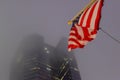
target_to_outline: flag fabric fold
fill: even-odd
[[[75,20],[73,20],[72,25],[69,36],[68,41],[68,51],[71,51],[72,49],[79,48],[84,48],[84,47],[88,42],[93,40],[96,36],[97,32],[99,28],[99,26],[101,15],[101,11],[103,4],[103,0],[96,0],[91,6],[86,9],[78,16],[77,16]]]

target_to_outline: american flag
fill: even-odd
[[[95,38],[98,30],[99,28],[99,24],[101,16],[101,11],[103,4],[103,0],[96,0],[91,6],[86,9],[77,17],[75,18],[77,19],[73,20],[72,28],[71,28],[68,41],[68,51],[71,51],[72,49],[79,48],[83,48],[87,43]]]

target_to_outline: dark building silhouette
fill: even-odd
[[[11,68],[10,79],[11,80],[81,80],[78,68],[77,67],[76,61],[74,56],[72,52],[68,54],[66,42],[67,39],[65,38],[61,39],[61,40],[56,47],[51,46],[45,43],[43,37],[35,34],[27,37],[22,41],[20,46],[17,52],[17,54],[15,54],[15,56],[12,62]]]
[[[54,65],[53,76],[57,76],[60,80],[81,80],[79,72],[76,61],[74,55],[75,54],[71,52],[71,53],[67,51],[67,46],[66,42],[67,44],[67,39],[66,38],[62,38],[59,42],[55,49],[53,53],[55,56],[56,57],[52,57],[52,63],[51,63],[53,67]]]

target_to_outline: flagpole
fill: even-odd
[[[91,6],[96,0],[92,0],[87,4],[89,5],[87,5],[75,15],[72,19],[68,21],[68,25],[71,25],[72,23],[76,18],[77,17],[85,10]]]

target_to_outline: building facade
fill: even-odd
[[[42,37],[38,35],[31,35],[33,36],[28,36],[21,44],[20,48],[19,48],[15,57],[12,62],[11,68],[10,79],[11,80],[81,80],[80,75],[76,62],[74,55],[72,53],[68,53],[65,42],[67,40],[63,39],[62,39],[56,47],[51,46],[45,43],[43,37]]]
[[[52,59],[52,63],[51,63],[54,68],[53,73],[53,74],[59,78],[59,80],[81,80],[79,69],[78,70],[77,64],[75,59],[74,54],[73,52],[68,52],[67,50],[67,46],[66,42],[67,44],[67,39],[66,38],[62,38],[59,42],[55,49],[53,53],[56,57],[52,57],[53,61]]]

